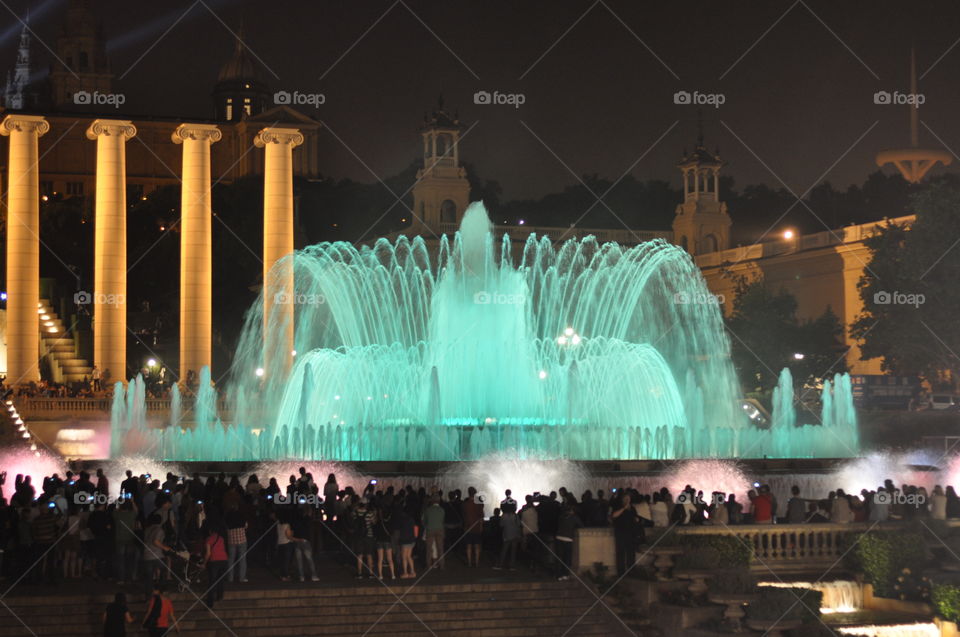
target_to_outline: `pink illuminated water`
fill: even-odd
[[[41,488],[43,477],[56,473],[63,477],[66,469],[64,462],[45,451],[39,451],[40,456],[26,447],[21,448],[0,450],[0,470],[7,471],[6,496],[12,493],[14,480],[17,475],[30,476],[35,489],[39,492]]]

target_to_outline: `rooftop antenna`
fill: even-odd
[[[910,119],[910,146],[906,148],[886,150],[879,152],[876,157],[876,164],[881,167],[892,163],[909,183],[919,183],[924,177],[938,162],[946,166],[952,163],[952,155],[945,149],[919,148],[919,109],[916,67],[915,47],[911,47],[910,62],[910,94],[907,103]],[[888,100],[893,97],[888,94]]]

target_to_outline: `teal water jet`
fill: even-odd
[[[529,236],[514,256],[514,244],[505,234],[498,242],[482,204],[472,204],[454,237],[441,236],[433,250],[422,237],[377,240],[374,245],[357,247],[341,242],[312,245],[285,258],[294,271],[294,287],[276,292],[272,304],[293,304],[292,312],[264,328],[262,295],[248,313],[227,388],[231,425],[223,425],[216,416],[216,396],[209,384],[209,370],[201,371],[193,428],[146,434],[162,438],[163,457],[181,459],[467,460],[510,449],[516,456],[605,459],[821,455],[852,455],[839,444],[818,441],[817,425],[799,428],[782,410],[771,429],[756,429],[743,415],[722,316],[696,265],[685,251],[660,239],[628,248],[587,237],[555,245],[546,237]],[[282,321],[293,320],[293,348],[282,336],[291,327]]]

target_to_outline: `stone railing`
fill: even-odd
[[[733,525],[725,527],[707,526],[678,528],[677,533],[688,536],[725,534],[735,536],[752,549],[753,557],[751,568],[758,571],[777,570],[821,570],[838,562],[849,545],[844,542],[844,536],[878,527],[872,523],[857,523],[845,524],[824,523],[820,524],[759,524]]]
[[[66,418],[85,419],[97,419],[109,416],[113,399],[103,398],[14,397],[14,401],[18,411],[24,418],[38,420],[57,420]],[[161,416],[169,413],[171,406],[171,399],[147,399],[144,404],[149,415]],[[188,412],[192,409],[192,399],[185,398],[181,409],[185,415],[185,419],[190,420]],[[220,400],[217,406],[218,413],[224,415],[227,409],[226,401]]]
[[[944,454],[948,454],[955,450],[960,449],[960,436],[923,436],[921,439],[921,446],[935,450]]]
[[[721,266],[726,263],[735,263],[767,257],[844,244],[861,242],[889,222],[901,225],[910,225],[915,218],[912,214],[891,219],[844,227],[800,236],[790,239],[783,239],[779,236],[770,235],[761,242],[711,253],[702,254],[695,257],[696,264],[701,268]]]
[[[820,573],[835,565],[840,568],[844,552],[849,546],[844,540],[845,535],[873,530],[899,530],[904,528],[904,522],[888,522],[879,524],[864,522],[847,524],[752,524],[721,526],[692,526],[676,527],[676,534],[685,536],[708,535],[731,535],[740,539],[752,552],[751,569],[758,572],[782,571],[799,572],[808,571]],[[598,562],[614,568],[614,539],[611,527],[579,529],[574,548],[574,567],[580,571],[588,570]],[[657,540],[668,529],[658,527],[646,529],[647,545],[638,549],[637,557],[650,564],[659,547],[667,548]],[[960,520],[947,520],[947,526],[960,526]]]

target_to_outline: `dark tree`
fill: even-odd
[[[960,226],[960,185],[956,179],[945,177],[932,181],[912,196],[911,203],[917,217],[910,227],[890,223],[865,241],[872,257],[858,285],[865,310],[853,325],[853,335],[863,339],[862,359],[883,357],[883,369],[900,375],[921,375],[936,383],[949,370],[955,378],[960,369],[960,323],[957,319],[960,307],[960,250],[957,246],[957,230]]]
[[[797,318],[797,302],[794,296],[784,289],[774,292],[760,279],[749,281],[742,277],[737,281],[735,298],[732,311],[725,321],[731,334],[732,356],[744,391],[766,394],[776,385],[780,371],[785,367],[790,368],[798,387],[815,387],[823,378],[847,371],[844,360],[843,327],[835,313],[828,307],[820,317],[811,321],[802,321]]]

